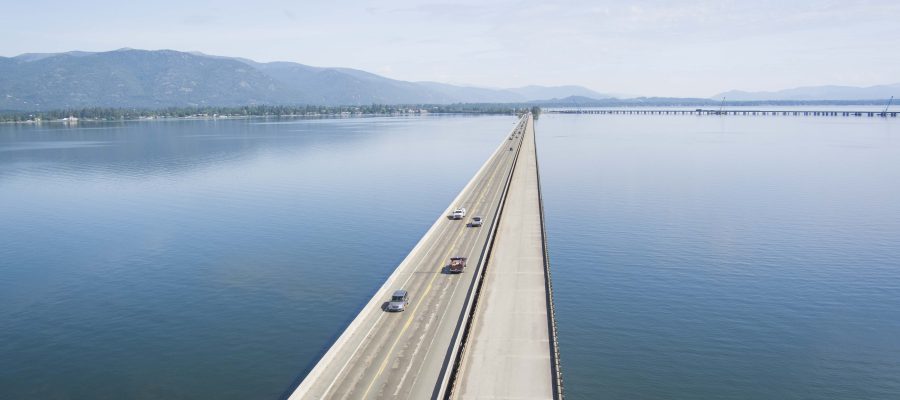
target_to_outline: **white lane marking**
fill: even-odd
[[[398,395],[400,390],[412,367],[413,362],[409,362],[407,367],[394,393],[394,397]],[[423,359],[423,364],[427,359],[434,342],[436,340],[437,334],[433,335]],[[471,254],[475,247],[480,243],[484,244],[487,239],[481,240],[476,236],[476,240],[472,244],[468,251],[464,254]],[[461,279],[457,279],[450,296],[451,300],[454,297],[460,283]],[[440,327],[444,322],[447,314],[446,311],[442,314],[436,331],[440,331]],[[411,384],[411,388],[415,387],[415,385],[420,375],[421,374],[417,374]],[[490,188],[496,177],[496,171],[487,186]],[[486,235],[489,229],[480,231],[478,236]],[[478,202],[484,203],[484,195],[482,195]],[[497,197],[496,188],[492,196]],[[495,201],[500,202],[498,197]]]
[[[357,346],[326,389],[322,396],[326,398],[337,381],[357,354],[359,350],[366,341],[365,339],[369,337],[372,331],[379,323],[384,316],[384,313],[381,313],[372,326],[362,338]],[[495,152],[492,156],[500,155],[502,154],[501,158],[508,158],[505,152],[501,153],[503,143]],[[436,241],[426,252],[424,256],[420,259],[425,259],[436,246],[439,241]],[[406,285],[415,273],[415,268],[409,275],[401,287]],[[491,175],[489,183],[493,183],[496,174],[495,170]],[[498,160],[496,160],[499,165],[503,163]]]
[[[347,360],[326,389],[322,396],[323,398],[327,397],[333,387],[349,364],[357,354],[362,345],[366,343],[366,339],[377,326],[386,313],[381,312],[375,322],[361,339],[360,342],[350,355]],[[431,252],[441,242],[435,239],[435,243],[431,245],[423,256],[422,259],[426,258]],[[412,272],[411,271],[401,287],[405,287],[408,282],[415,274],[415,267]],[[436,237],[442,236],[444,235],[436,235]]]
[[[425,336],[428,332],[428,329],[434,321],[438,314],[438,313],[432,311],[427,322],[423,327],[421,334],[415,348],[409,359],[414,360],[421,349]],[[412,366],[413,362],[408,362],[407,367],[402,376],[393,395],[397,396]],[[446,295],[447,287],[443,287],[441,296],[439,296],[439,300]],[[439,303],[435,305],[439,306]],[[426,358],[428,353],[426,352]],[[434,339],[432,339],[432,344]]]
[[[475,204],[482,203],[489,192],[491,194],[491,188],[497,189],[493,185],[496,180],[498,172],[504,171],[503,164],[503,160],[498,160],[490,175],[490,179],[480,188],[480,192],[476,196]],[[465,235],[467,227],[463,227],[461,231],[457,235],[454,239],[454,243],[451,245],[449,250],[447,254],[444,258],[445,259],[452,254],[458,240]],[[371,389],[378,377],[381,373],[384,367],[383,365],[382,367],[376,375],[375,379],[366,391],[362,397],[367,397],[368,393]],[[401,380],[401,383],[397,386],[397,390],[395,392],[395,396],[398,391],[402,385],[403,380],[405,380],[406,375],[409,371],[412,363],[407,363],[409,364]],[[414,354],[418,352],[418,348],[419,349],[424,338],[424,333],[427,333],[427,326],[430,326],[430,320],[426,327],[426,331],[421,335],[417,345],[416,350]],[[481,235],[482,231],[476,234],[476,239],[472,245],[472,249],[478,242],[477,238]],[[446,292],[447,287],[445,286],[442,290],[442,295],[438,296],[438,300],[440,300]],[[385,359],[385,363],[391,357],[390,353],[392,352],[394,346],[392,346],[391,350],[389,350],[388,354]],[[457,286],[460,279],[456,279],[456,285],[454,285],[454,293]],[[441,302],[439,301],[435,303],[435,307],[439,307]],[[439,275],[440,274],[436,274],[432,279],[432,283]],[[433,343],[436,335],[433,334],[431,343]],[[431,283],[429,283],[429,286],[427,291],[431,289]],[[406,330],[408,323],[404,327],[404,331]],[[436,316],[436,314],[432,313],[432,317]],[[447,313],[445,312],[442,316],[442,321],[444,315]],[[466,254],[470,253],[471,249],[466,253]],[[400,337],[396,338],[399,342]],[[504,158],[508,158],[508,157],[504,155]],[[401,337],[404,332],[401,332]],[[429,352],[431,347],[429,346]],[[428,354],[426,351],[426,356]]]
[[[328,395],[347,367],[357,354],[359,350],[366,342],[366,338],[368,338],[373,330],[378,326],[385,314],[381,313],[374,323],[362,338],[359,343],[338,372],[323,394],[323,398],[328,396]],[[434,250],[441,241],[436,239],[433,244],[428,249],[424,255],[419,259],[421,260],[426,259],[430,253]],[[409,274],[409,275],[401,287],[405,286],[413,276],[416,268],[414,268]],[[437,238],[446,234],[448,232],[444,232],[444,234],[434,236]],[[494,170],[492,177],[497,173]],[[493,182],[492,178],[489,182]]]
[[[398,396],[399,391],[411,369],[412,363],[410,362],[401,379],[393,396]],[[431,349],[433,348],[433,344],[438,334],[434,334],[426,352],[422,359],[423,363],[427,359]],[[450,296],[451,300],[455,295],[461,279],[457,279]],[[436,331],[440,331],[440,327],[444,321],[447,313],[446,311],[442,314]],[[420,375],[417,374],[412,382],[411,387],[414,387]],[[477,239],[467,253],[471,253],[471,252],[479,242]]]

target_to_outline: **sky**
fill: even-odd
[[[603,93],[626,95],[707,97],[732,89],[755,91],[830,84],[856,86],[900,83],[900,0],[871,0],[638,1],[576,0],[343,1],[264,0],[248,1],[194,1],[156,0],[152,2],[31,0],[27,2],[12,0],[0,7],[0,56],[9,57],[29,52],[106,51],[120,48],[169,49],[248,58],[258,61],[290,61],[317,66],[357,68],[396,79],[501,88],[531,85],[581,85]]]

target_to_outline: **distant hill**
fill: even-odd
[[[411,82],[391,79],[364,71],[345,68],[323,68],[288,62],[259,63],[248,59],[206,55],[202,53],[167,50],[152,51],[128,49],[106,52],[29,53],[10,58],[0,57],[0,109],[17,110],[39,110],[88,107],[127,107],[148,108],[194,106],[235,106],[259,104],[316,105],[405,104],[496,103],[526,102],[542,98],[587,95],[600,98],[604,95],[579,86],[541,87],[534,86],[512,89],[492,89],[460,86],[431,82]]]
[[[546,99],[556,99],[570,97],[579,97],[595,99],[604,99],[614,97],[610,95],[599,93],[589,89],[579,86],[563,86],[549,87],[532,85],[519,88],[508,89],[509,91],[520,95],[524,98],[529,100]]]
[[[566,106],[564,105],[579,106],[584,105],[586,106],[605,103],[604,99],[601,99],[584,96],[567,96],[562,98],[556,98],[537,100],[530,101],[531,103],[549,105]]]
[[[712,99],[692,98],[648,97],[640,97],[624,99],[616,98],[594,98],[582,96],[567,96],[569,97],[549,99],[531,101],[530,103],[547,107],[610,107],[633,106],[641,107],[646,106],[699,106],[716,105],[720,103]]]
[[[840,86],[821,86],[801,87],[771,92],[750,92],[734,90],[718,94],[713,97],[719,99],[724,97],[729,101],[753,101],[776,100],[866,100],[887,99],[891,96],[900,97],[900,83],[895,84],[864,87]]]
[[[481,103],[505,103],[526,102],[530,99],[510,90],[481,88],[475,87],[459,86],[434,82],[416,82],[419,84],[441,93],[445,97],[453,99],[467,99],[464,101],[453,101],[456,102]]]
[[[278,81],[258,70],[236,60],[216,59],[167,50],[155,51],[122,50],[102,53],[84,54],[32,55],[0,61],[0,109],[41,109],[96,106],[113,107],[163,107],[168,106],[256,104],[288,101],[291,95]]]
[[[92,52],[74,51],[62,53],[27,53],[14,57],[15,60],[23,61],[27,62],[40,60],[46,58],[59,55],[67,55],[77,57],[95,54],[97,54]]]

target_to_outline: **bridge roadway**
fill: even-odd
[[[530,121],[530,117],[523,117],[476,174],[342,334],[290,396],[289,400],[310,399],[427,399],[441,396],[457,346],[480,273],[483,257],[496,228],[498,216],[522,142],[524,125]],[[384,310],[392,292],[402,288],[409,292],[410,302],[405,312],[389,313]],[[461,274],[447,274],[448,259],[454,256],[468,257],[467,269]],[[446,216],[457,207],[467,207],[466,219],[452,221]],[[483,216],[486,224],[479,228],[466,226],[471,217],[476,215]]]
[[[559,399],[563,397],[555,328],[549,265],[546,252],[537,158],[535,147],[533,123],[526,125],[524,139],[496,235],[482,282],[480,292],[455,377],[453,387],[449,390],[453,399]]]

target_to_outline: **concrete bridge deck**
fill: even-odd
[[[533,130],[528,130],[532,141],[523,141],[527,127],[534,125],[529,115],[522,118],[493,154],[363,309],[308,375],[292,393],[288,399],[370,399],[393,398],[412,399],[445,398],[447,384],[457,364],[458,353],[487,260],[497,231],[512,178],[518,175],[514,168],[526,168],[516,162],[525,142],[533,157]],[[410,304],[405,312],[387,313],[384,308],[395,288],[409,290]],[[447,265],[451,256],[469,257],[468,266],[462,274],[447,274]],[[446,217],[451,210],[461,206],[468,208],[465,220],[451,220]],[[467,222],[475,215],[484,216],[484,227],[468,227]],[[522,207],[518,212],[530,213],[539,219],[538,210]],[[518,219],[520,215],[508,215],[508,219]],[[544,300],[543,292],[533,294]],[[545,380],[552,381],[549,372]],[[536,193],[525,191],[523,195]]]

